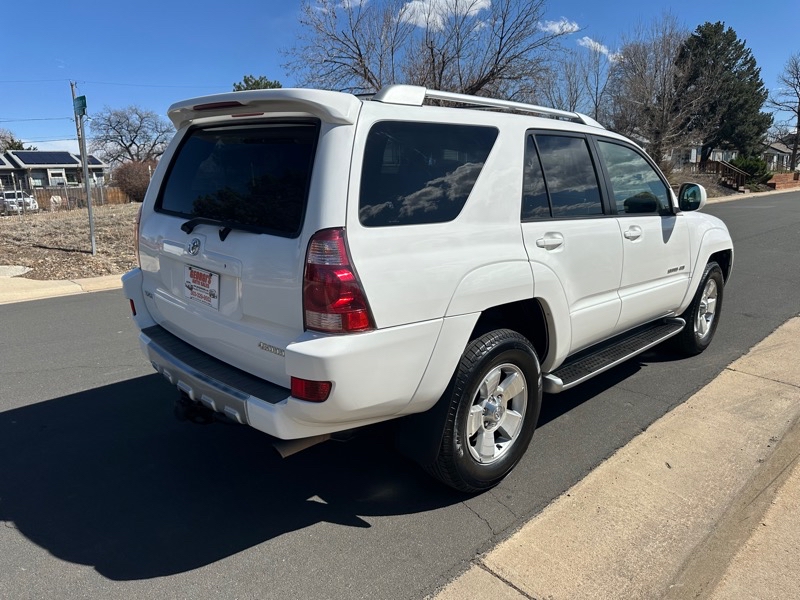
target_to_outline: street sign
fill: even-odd
[[[77,116],[84,116],[86,113],[86,109],[87,105],[86,101],[86,97],[82,95],[77,97],[73,99],[73,103],[74,111]]]

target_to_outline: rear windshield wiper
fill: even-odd
[[[190,235],[197,225],[204,224],[220,227],[219,232],[219,237],[221,241],[225,240],[231,231],[235,229],[255,233],[263,233],[263,228],[255,226],[204,217],[195,217],[181,224],[181,230]]]

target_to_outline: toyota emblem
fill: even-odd
[[[187,244],[187,251],[190,255],[195,256],[199,253],[201,242],[199,238],[194,238]]]

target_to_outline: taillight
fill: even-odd
[[[310,241],[307,253],[303,291],[303,303],[306,329],[332,333],[344,333],[371,330],[375,328],[363,289],[350,261],[347,252],[344,229],[330,229],[317,232]]]
[[[140,204],[139,208],[137,212],[135,220],[134,237],[134,251],[137,263],[140,268],[141,266],[140,256],[139,249],[139,234],[143,204]]]

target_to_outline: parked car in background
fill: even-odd
[[[3,212],[19,214],[25,211],[38,212],[39,208],[37,200],[25,192],[21,191],[15,191],[11,190],[2,192],[3,204]]]

